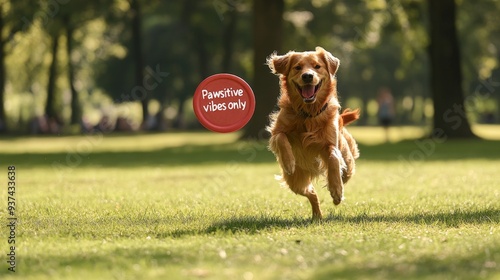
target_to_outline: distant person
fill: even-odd
[[[94,128],[92,124],[90,122],[87,117],[83,116],[82,117],[80,121],[80,125],[81,131],[83,134],[89,134],[94,132]]]
[[[394,100],[390,90],[386,88],[382,88],[379,92],[377,100],[378,104],[378,117],[380,124],[384,129],[385,133],[385,138],[386,142],[389,142],[389,128],[393,121],[395,115],[394,104]]]
[[[30,122],[30,132],[33,134],[47,134],[49,131],[49,127],[46,116],[34,116]]]
[[[121,116],[119,116],[116,121],[115,131],[125,132],[129,132],[134,131],[134,129],[131,124],[131,121],[125,117]]]
[[[49,131],[50,134],[60,134],[62,130],[63,124],[63,123],[62,119],[56,116],[57,117],[49,117],[47,120]]]
[[[95,131],[106,133],[112,132],[115,128],[116,123],[112,122],[109,116],[105,114],[101,117],[101,118],[99,122],[94,128]]]

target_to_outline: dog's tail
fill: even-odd
[[[344,110],[340,116],[339,121],[340,128],[341,127],[346,126],[358,119],[359,119],[360,115],[360,110],[358,109],[352,110],[349,108],[348,108]]]

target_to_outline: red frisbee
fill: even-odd
[[[217,132],[224,133],[237,131],[246,125],[253,115],[255,108],[255,98],[251,87],[241,78],[231,74],[224,73],[212,75],[201,82],[194,93],[193,102],[193,107],[197,118],[203,126],[212,131]]]

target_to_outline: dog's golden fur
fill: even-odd
[[[278,55],[274,53],[268,58],[267,63],[273,73],[279,76],[281,92],[278,101],[280,110],[270,115],[271,123],[267,129],[271,134],[269,149],[275,154],[282,169],[282,176],[284,181],[293,192],[307,197],[312,205],[312,213],[313,219],[321,219],[322,215],[317,194],[311,182],[313,178],[325,174],[327,178],[327,185],[335,205],[340,204],[344,196],[344,185],[355,172],[355,161],[359,156],[358,148],[354,139],[344,126],[359,118],[359,110],[352,111],[348,109],[340,114],[340,106],[337,96],[335,75],[340,64],[338,59],[321,47],[317,47],[315,51],[303,52],[295,52],[291,51],[284,55]]]

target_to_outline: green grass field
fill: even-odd
[[[7,166],[16,166],[16,272],[8,272],[9,228],[2,226],[0,279],[341,279],[500,279],[500,126],[482,126],[475,130],[488,141],[447,141],[439,143],[428,140],[405,140],[423,135],[419,129],[399,128],[391,133],[393,144],[383,144],[380,128],[351,127],[360,144],[361,153],[356,174],[346,187],[346,200],[335,208],[322,179],[316,183],[325,219],[320,223],[310,222],[311,210],[308,200],[280,186],[274,178],[279,168],[273,156],[262,143],[236,141],[238,134],[184,133],[50,137],[22,137],[0,138],[0,212],[2,224],[8,224],[7,199]]]

